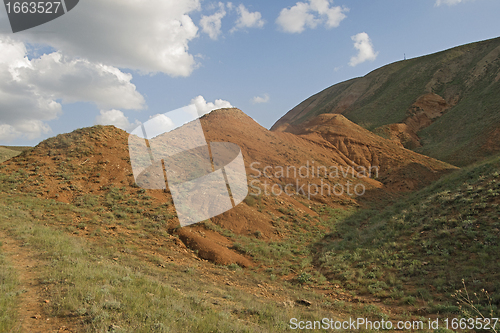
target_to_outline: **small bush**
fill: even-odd
[[[416,298],[412,296],[409,296],[405,297],[401,300],[403,304],[414,305],[416,304]]]
[[[247,205],[251,207],[255,206],[257,202],[254,196],[250,194],[244,199],[244,201]]]
[[[297,281],[301,284],[304,284],[310,281],[311,277],[311,275],[305,272],[303,272],[297,277]]]

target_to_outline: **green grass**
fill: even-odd
[[[7,160],[20,154],[24,149],[29,148],[27,147],[12,147],[0,146],[0,163],[1,163]]]
[[[40,277],[49,287],[54,298],[51,302],[51,314],[81,323],[87,332],[105,331],[112,325],[118,325],[124,332],[173,331],[193,331],[278,332],[287,330],[287,321],[293,317],[317,319],[324,317],[367,316],[383,319],[389,315],[378,303],[365,305],[341,301],[313,290],[324,290],[333,295],[367,296],[381,299],[385,307],[409,309],[424,308],[428,313],[458,315],[459,310],[448,296],[464,277],[475,288],[485,287],[495,295],[499,294],[500,266],[498,241],[488,233],[498,227],[498,192],[500,161],[496,159],[462,170],[446,177],[429,187],[384,210],[334,209],[325,205],[311,205],[319,217],[298,212],[292,205],[283,204],[268,217],[279,236],[270,241],[262,232],[239,235],[209,221],[203,223],[205,228],[219,233],[233,242],[233,249],[252,257],[257,266],[245,270],[235,265],[226,267],[210,266],[220,277],[236,276],[241,281],[253,285],[264,283],[282,287],[281,298],[286,299],[307,299],[313,301],[314,307],[283,307],[281,303],[265,299],[221,283],[213,284],[202,275],[208,268],[193,260],[186,266],[165,261],[165,257],[175,255],[177,246],[169,243],[176,220],[170,202],[157,207],[147,206],[153,201],[144,189],[128,190],[123,187],[105,186],[98,193],[78,194],[72,205],[37,198],[36,193],[22,194],[19,189],[31,183],[29,172],[21,170],[9,176],[0,173],[0,228],[24,243],[48,267]],[[264,212],[274,197],[261,197],[246,200],[246,204]],[[150,249],[143,253],[150,243],[155,245],[153,255]],[[77,237],[88,232],[93,240]],[[404,316],[391,314],[391,318]]]
[[[379,212],[375,210],[361,210],[337,224],[337,230],[317,244],[323,249],[317,263],[322,273],[345,288],[361,294],[370,294],[385,299],[387,304],[422,304],[432,308],[432,302],[442,304],[451,301],[450,295],[461,288],[463,278],[476,292],[483,288],[496,295],[492,297],[497,316],[500,303],[500,174],[500,156],[450,174],[428,187]],[[449,306],[446,311],[458,313],[458,306]]]
[[[324,277],[314,269],[312,262],[316,249],[312,246],[328,233],[333,231],[338,220],[350,214],[349,210],[332,209],[325,205],[318,207],[318,212],[323,213],[322,217],[310,217],[301,216],[291,207],[279,207],[280,216],[271,215],[272,223],[278,233],[285,237],[274,240],[265,240],[255,234],[251,236],[237,235],[205,221],[205,226],[226,236],[234,241],[233,249],[243,254],[251,256],[267,272],[268,276],[272,275],[281,277],[290,275],[294,276],[293,282],[304,284],[308,282],[321,283],[325,281]]]
[[[16,308],[18,296],[22,291],[18,289],[19,285],[17,276],[14,270],[7,260],[2,252],[3,243],[0,240],[0,332],[7,332],[11,330],[16,322]]]
[[[52,212],[57,214],[55,218],[69,226],[72,214],[78,212],[82,217],[86,212],[84,208],[36,198],[28,195],[0,193],[0,200],[4,203],[0,208],[0,229],[19,241],[45,265],[39,279],[48,288],[50,295],[50,314],[82,325],[84,332],[103,332],[113,325],[123,332],[276,332],[287,331],[290,318],[295,317],[307,320],[336,316],[332,311],[338,307],[324,302],[320,296],[292,285],[285,291],[290,299],[311,299],[315,304],[311,308],[295,307],[284,307],[281,303],[260,298],[225,284],[214,284],[201,274],[205,269],[193,262],[187,267],[183,264],[165,263],[161,257],[153,256],[143,257],[137,249],[136,239],[101,237],[95,242],[74,236],[84,224],[67,229],[48,218]],[[255,285],[265,280],[265,275],[236,268],[215,267],[218,276],[237,276],[242,282],[255,280]],[[0,276],[8,276],[2,282],[2,290],[15,290],[15,281],[10,271],[2,269]],[[11,312],[1,320],[0,325],[12,325],[15,298],[2,298],[2,302],[10,302],[8,308]],[[174,250],[163,247],[157,254],[164,256],[176,254]],[[152,237],[146,237],[142,242],[149,242]],[[157,229],[155,237],[159,237]],[[373,316],[380,312],[374,311]],[[354,312],[356,308],[348,310]]]
[[[488,140],[487,134],[496,129],[500,121],[500,114],[497,109],[500,104],[500,84],[490,85],[488,80],[477,85],[464,97],[462,101],[451,110],[419,133],[424,146],[415,150],[418,152],[459,166],[467,165],[479,160],[486,158],[498,149],[493,146],[498,145],[497,141],[490,141],[490,150],[481,146]]]

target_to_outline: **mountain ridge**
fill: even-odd
[[[303,101],[283,116],[270,129],[274,131],[286,131],[289,126],[299,126],[310,119],[324,113],[339,113],[361,126],[376,133],[400,142],[407,147],[424,154],[458,166],[466,165],[482,159],[500,150],[500,146],[495,139],[500,131],[500,83],[500,38],[494,38],[489,40],[467,44],[421,57],[396,62],[377,69],[360,78],[356,78],[333,85]]]

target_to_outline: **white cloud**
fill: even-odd
[[[235,22],[235,26],[232,28],[230,32],[234,32],[241,29],[250,28],[262,28],[266,22],[262,18],[261,13],[257,11],[255,12],[249,12],[246,7],[242,3],[237,7],[237,11],[239,15],[239,19]]]
[[[358,34],[351,37],[354,42],[354,47],[358,50],[358,54],[350,59],[349,65],[353,67],[368,60],[371,61],[375,60],[378,55],[378,52],[375,52],[372,42],[367,33],[363,32]]]
[[[276,21],[281,30],[288,33],[302,33],[306,28],[316,28],[319,24],[323,24],[327,28],[339,27],[341,21],[347,17],[346,13],[350,10],[346,7],[336,6],[331,6],[331,0],[310,0],[307,2],[297,2],[293,7],[282,9]]]
[[[28,60],[27,51],[24,43],[0,36],[0,139],[5,140],[12,140],[16,138],[23,138],[32,140],[50,132],[50,128],[45,122],[57,118],[62,112],[62,103],[67,103],[80,101],[93,102],[100,107],[111,108],[139,109],[144,107],[144,99],[136,90],[134,85],[130,83],[131,75],[122,72],[116,68],[98,64],[93,64],[83,59],[73,60],[66,58],[59,52],[48,54],[36,59]]]
[[[100,110],[100,115],[96,117],[94,124],[105,125],[113,125],[116,127],[126,131],[130,131],[139,126],[140,126],[140,122],[136,120],[134,123],[130,123],[128,119],[122,111],[114,109],[106,111],[104,110]]]
[[[40,135],[50,133],[51,131],[50,127],[41,121],[32,119],[27,121],[17,123],[13,126],[14,125],[4,124],[0,123],[0,140],[4,142],[9,142],[19,137],[23,137],[29,140],[37,139]]]
[[[181,123],[176,124],[173,120],[164,114],[155,114],[157,115],[150,116],[150,120],[154,118],[154,121],[149,121],[144,125],[148,127],[146,131],[149,138],[155,137],[161,134],[172,130],[182,125]]]
[[[214,103],[210,102],[206,102],[205,98],[200,95],[191,100],[190,104],[194,104],[200,116],[210,112],[210,111],[223,108],[231,108],[233,107],[230,102],[224,100],[218,99],[216,99]]]
[[[67,55],[74,57],[80,57],[96,63],[101,63],[111,66],[138,70],[144,73],[151,73],[162,72],[172,76],[189,76],[197,65],[193,57],[188,51],[188,45],[190,41],[198,36],[198,29],[188,14],[200,8],[199,0],[185,0],[181,1],[171,0],[88,0],[80,1],[77,7],[66,15],[43,25],[26,31],[19,35],[31,42],[36,43],[48,44]],[[54,33],[40,33],[48,30]]]
[[[444,4],[450,6],[458,4],[463,2],[466,0],[436,0],[435,6],[440,6]]]
[[[312,10],[323,16],[326,16],[325,26],[328,28],[334,28],[339,26],[340,22],[346,18],[345,12],[347,12],[350,10],[348,8],[339,6],[330,7],[330,0],[310,0],[310,6]]]
[[[149,119],[155,118],[155,123],[161,124],[161,127],[164,128],[169,129],[175,127],[175,125],[173,121],[168,117],[164,114],[157,114],[149,117],[151,118]]]
[[[5,124],[0,124],[0,141],[4,142],[8,142],[21,135],[21,133],[16,130],[13,126]]]
[[[317,26],[318,22],[314,15],[309,12],[310,10],[309,4],[301,2],[298,2],[297,4],[289,9],[287,8],[282,9],[279,16],[276,21],[276,22],[284,32],[293,33],[300,33],[304,31],[306,26],[310,28],[314,28]]]
[[[200,24],[204,33],[208,34],[211,39],[216,40],[221,33],[222,20],[226,15],[225,7],[223,3],[219,2],[219,10],[215,14],[208,16],[203,15],[200,21]]]
[[[267,94],[262,95],[264,96],[257,96],[253,97],[252,101],[254,104],[258,104],[265,103],[269,102],[270,98],[271,97]]]
[[[140,109],[144,108],[145,102],[143,96],[136,91],[136,87],[131,83],[132,75],[125,73],[114,67],[93,63],[83,59],[71,59],[64,57],[59,51],[31,60],[31,68],[23,68],[19,70],[21,80],[37,87],[41,94],[47,96],[56,96],[64,103],[70,103],[80,101],[95,103],[100,108],[105,109],[109,108]]]

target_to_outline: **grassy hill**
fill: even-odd
[[[27,147],[7,146],[0,146],[0,163],[1,163],[9,159],[18,155],[23,151],[28,149],[32,147]]]
[[[500,155],[483,162],[463,169],[442,178],[434,184],[383,210],[361,210],[336,225],[336,231],[317,244],[319,253],[315,262],[322,274],[347,289],[381,298],[387,305],[413,304],[429,313],[448,311],[458,312],[458,308],[449,296],[463,286],[462,278],[471,293],[484,289],[492,293],[492,307],[496,318],[500,312]]]
[[[0,294],[7,296],[0,298],[0,331],[51,331],[66,327],[74,331],[108,332],[227,332],[288,332],[290,319],[315,320],[319,318],[343,319],[360,317],[395,320],[417,318],[413,303],[389,309],[372,296],[337,288],[337,281],[316,268],[317,245],[328,234],[335,232],[339,223],[372,200],[381,203],[423,186],[456,169],[450,165],[409,151],[362,128],[341,116],[309,125],[312,132],[299,135],[267,131],[238,109],[222,109],[204,116],[201,121],[208,142],[236,142],[244,155],[250,181],[258,181],[247,198],[233,209],[211,219],[181,229],[169,190],[144,190],[135,184],[127,146],[128,134],[112,126],[94,126],[51,138],[0,165]],[[353,175],[320,177],[322,182],[342,185],[348,181],[366,185],[366,197],[346,193],[310,196],[296,191],[289,196],[282,193],[256,193],[255,186],[292,184],[297,180],[305,184],[319,181],[318,176],[278,176],[273,171],[263,175],[264,166],[306,166],[314,161],[318,165],[353,167],[357,165],[380,166],[379,177],[367,178]],[[336,130],[321,135],[321,127],[336,124]],[[261,163],[250,168],[252,161]]]
[[[489,40],[465,45],[430,55],[398,62],[380,68],[364,76],[334,85],[307,99],[291,110],[273,126],[273,130],[286,130],[288,125],[297,126],[323,113],[341,113],[350,120],[370,130],[374,130],[387,125],[405,122],[411,125],[420,139],[417,151],[458,166],[466,165],[500,151],[500,82],[500,37]],[[440,114],[432,114],[421,105],[415,104],[419,99],[429,94],[437,94],[442,100],[443,107]],[[420,117],[409,121],[415,115]]]

